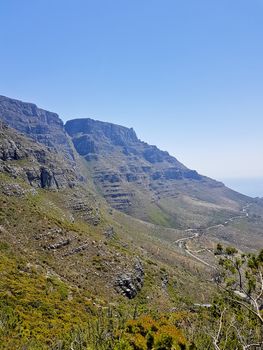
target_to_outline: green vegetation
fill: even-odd
[[[0,242],[0,337],[1,349],[25,349],[34,350],[38,349],[111,350],[123,349],[138,350],[148,350],[213,349],[217,350],[230,349],[256,349],[261,347],[263,343],[262,300],[262,285],[263,251],[256,255],[250,254],[240,254],[235,248],[229,247],[224,248],[221,244],[217,245],[216,252],[219,257],[219,268],[216,278],[220,288],[210,307],[199,306],[194,311],[190,308],[167,313],[161,313],[148,309],[147,313],[137,306],[129,310],[126,305],[120,306],[99,305],[94,297],[90,298],[85,292],[71,286],[55,274],[48,273],[39,265],[29,263],[23,258],[18,258],[7,243]],[[162,273],[166,273],[166,269],[162,268]],[[246,296],[242,296],[240,287]],[[141,303],[139,298],[136,303]]]
[[[51,345],[58,338],[62,338],[65,334],[70,333],[73,327],[83,322],[87,317],[85,314],[85,308],[88,304],[78,298],[76,291],[70,291],[68,286],[55,276],[45,276],[40,266],[28,264],[24,259],[17,259],[11,252],[5,253],[1,252],[0,269],[0,280],[1,332],[2,348],[7,349],[13,349],[21,347],[22,344],[29,344],[32,340],[37,344],[42,344]],[[69,298],[69,293],[73,293],[74,297]]]
[[[156,349],[161,349],[169,338],[171,344],[185,344],[185,339],[169,318],[165,317],[155,320],[149,316],[144,316],[137,319],[128,321],[129,314],[124,315],[117,310],[113,311],[108,307],[97,307],[85,295],[70,287],[54,275],[44,275],[43,269],[39,266],[27,263],[22,259],[18,259],[11,253],[6,245],[1,244],[0,277],[0,304],[1,308],[0,317],[0,337],[1,349],[19,349],[23,347],[27,349],[69,349],[69,344],[73,344],[72,349],[116,349],[122,344],[123,348],[128,344],[131,349],[148,349],[150,334],[153,334],[153,344],[156,344]],[[172,349],[167,346],[163,349]]]

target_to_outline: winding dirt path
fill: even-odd
[[[207,248],[203,248],[197,251],[192,251],[187,245],[188,242],[195,239],[199,238],[201,235],[210,230],[215,228],[224,227],[228,225],[229,223],[239,219],[249,218],[249,215],[248,210],[252,203],[247,203],[246,205],[242,207],[240,216],[238,215],[231,217],[222,224],[220,224],[209,226],[203,229],[186,229],[185,232],[188,233],[193,233],[191,236],[182,238],[176,240],[171,244],[176,244],[179,248],[183,249],[186,253],[203,264],[213,269],[216,269],[216,267],[212,265],[195,255],[194,253],[199,253],[203,251],[207,251],[211,253],[211,252],[212,251]]]

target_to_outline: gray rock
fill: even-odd
[[[105,234],[106,238],[110,239],[114,237],[115,234],[114,229],[112,226],[111,227],[104,231],[104,236]]]
[[[74,138],[73,141],[73,143],[77,151],[80,155],[84,156],[91,153],[92,154],[96,153],[96,149],[94,141],[87,135],[82,135],[82,136]]]
[[[128,129],[128,128],[110,123],[103,122],[99,121],[96,121],[92,119],[87,118],[85,119],[77,119],[66,122],[65,128],[68,134],[72,137],[76,134],[81,134],[79,133],[85,134],[90,136],[95,135],[96,139],[109,139],[113,144],[121,146],[125,146],[130,143],[138,141],[136,134],[132,128]]]
[[[169,282],[169,278],[167,273],[163,273],[161,277],[162,284],[162,288],[165,289],[167,288]]]
[[[58,186],[54,177],[54,173],[53,175],[49,170],[45,168],[41,168],[40,171],[40,179],[41,187],[44,188],[54,188],[54,187],[58,188]]]
[[[156,146],[148,146],[143,153],[144,158],[149,162],[151,163],[155,163],[162,162],[165,160],[169,159],[170,156],[169,156],[168,152],[163,151],[159,150]]]
[[[19,184],[14,183],[8,184],[4,183],[0,185],[2,186],[1,187],[2,193],[8,196],[14,196],[19,197],[24,196],[27,191],[22,188]]]
[[[33,139],[38,142],[42,143],[47,146],[57,150],[63,152],[64,156],[74,161],[74,153],[64,128],[62,121],[57,114],[38,108],[36,105],[9,98],[0,95],[0,117],[3,122]]]
[[[64,256],[68,256],[79,253],[79,252],[83,251],[89,247],[89,245],[90,244],[86,243],[82,245],[72,249],[72,250],[64,255]]]
[[[59,249],[66,246],[70,244],[70,239],[65,239],[67,240],[60,241],[54,244],[50,244],[50,245],[45,248],[49,250],[54,250]]]
[[[6,126],[0,128],[0,171],[5,172],[15,178],[21,178],[27,181],[31,186],[55,190],[68,187],[72,188],[79,180],[77,175],[75,172],[71,162],[66,159],[61,158],[56,151],[48,149],[43,145],[41,145],[16,132],[15,130]]]
[[[130,299],[134,298],[136,296],[143,286],[144,280],[144,270],[142,265],[140,261],[138,260],[137,260],[134,266],[134,268],[132,272],[126,272],[121,274],[117,276],[115,283],[115,286],[117,291],[125,296]]]

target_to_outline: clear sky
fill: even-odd
[[[1,51],[0,58],[0,94],[36,103],[41,107],[58,112],[63,120],[79,117],[89,117],[133,127],[140,138],[170,152],[186,165],[214,178],[244,178],[263,177],[263,0],[22,0],[0,0]]]

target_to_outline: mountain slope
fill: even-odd
[[[218,219],[222,219],[232,211],[238,211],[241,205],[249,199],[227,188],[221,183],[200,175],[194,170],[190,170],[169,154],[138,139],[133,129],[129,129],[121,126],[89,119],[76,119],[67,122],[65,126],[66,131],[72,138],[73,144],[80,155],[84,157],[97,187],[110,205],[115,208],[141,219],[166,226],[179,227],[185,227],[192,226],[201,227],[214,222]]]
[[[35,142],[0,122],[0,255],[6,253],[1,251],[1,246],[10,248],[18,259],[22,259],[24,264],[36,265],[42,271],[49,272],[69,285],[108,301],[118,299],[120,294],[132,300],[143,289],[140,297],[148,304],[158,303],[158,298],[162,297],[163,307],[170,305],[174,292],[169,297],[162,287],[160,268],[165,266],[171,277],[176,273],[178,281],[186,279],[181,270],[194,282],[197,278],[189,272],[185,272],[185,258],[167,246],[166,240],[160,240],[162,229],[137,220],[120,212],[110,210],[102,198],[94,193],[87,182],[76,177],[70,161],[66,161],[61,155],[45,146]],[[181,233],[171,232],[173,236]],[[152,297],[147,301],[147,295]]]

